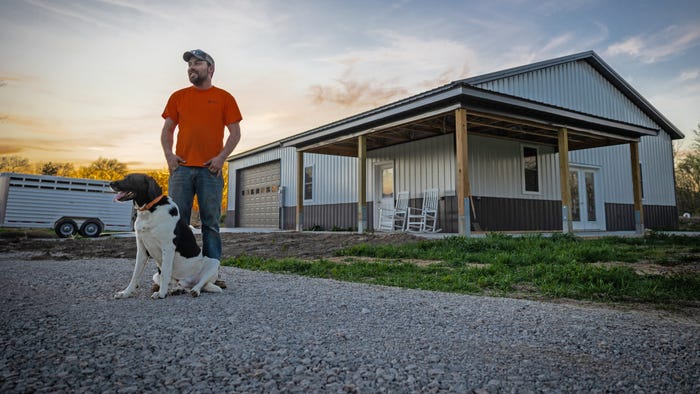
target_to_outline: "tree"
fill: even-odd
[[[677,205],[680,212],[690,212],[696,215],[700,215],[700,123],[698,129],[693,131],[695,139],[689,152],[684,152],[679,154],[675,169],[676,181],[676,189]]]
[[[58,169],[57,176],[71,177],[75,176],[76,172],[76,171],[73,164],[71,163],[59,163],[58,165],[57,163]]]
[[[100,157],[97,160],[86,167],[81,167],[77,175],[82,178],[101,180],[117,180],[123,178],[128,172],[126,164],[120,162],[115,159],[108,159]]]
[[[0,172],[8,172],[27,173],[31,172],[31,167],[29,159],[19,156],[14,155],[10,156],[4,156],[0,157]]]
[[[165,168],[165,169],[150,171],[146,173],[148,175],[154,178],[161,187],[163,191],[163,194],[168,194],[169,169]]]
[[[43,175],[59,176],[66,177],[70,177],[75,176],[75,172],[76,172],[72,163],[57,163],[49,161],[50,162],[41,163],[36,165],[36,173]]]
[[[44,175],[48,175],[55,176],[58,174],[59,168],[58,164],[52,162],[48,162],[40,165],[39,166],[39,170],[40,174]]]

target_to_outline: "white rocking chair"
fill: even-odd
[[[406,231],[413,232],[438,232],[442,230],[437,228],[439,194],[438,189],[427,189],[424,193],[422,208],[409,208],[408,213]]]
[[[379,231],[404,231],[405,229],[408,210],[409,191],[402,191],[397,194],[397,199],[394,208],[379,208]]]

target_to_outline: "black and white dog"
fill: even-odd
[[[194,297],[198,296],[202,290],[209,292],[222,292],[221,288],[214,283],[217,278],[220,261],[203,256],[190,227],[181,219],[178,207],[170,198],[162,194],[162,189],[152,177],[144,174],[131,174],[120,180],[109,183],[111,187],[117,194],[114,200],[122,202],[132,200],[138,214],[134,226],[136,235],[137,249],[135,268],[129,284],[126,289],[115,294],[115,298],[127,298],[135,291],[142,275],[149,256],[153,257],[160,271],[153,276],[156,291],[152,295],[153,299],[165,298],[169,292],[174,293],[186,290]]]

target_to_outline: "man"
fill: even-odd
[[[224,181],[222,171],[226,159],[233,151],[240,139],[240,122],[242,117],[234,97],[223,89],[213,86],[212,79],[216,64],[210,55],[199,49],[184,52],[183,58],[188,64],[187,73],[192,86],[176,91],[170,96],[162,116],[165,120],[161,135],[161,142],[170,173],[168,194],[179,207],[181,216],[189,225],[194,196],[197,196],[202,226],[203,252],[205,256],[217,259],[221,258],[221,241],[219,226]],[[175,127],[178,126],[177,143],[173,152]],[[224,128],[228,129],[228,136],[224,144]]]

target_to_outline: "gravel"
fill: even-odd
[[[0,369],[0,393],[26,392],[274,392],[373,393],[438,392],[476,393],[527,392],[700,392],[700,327],[692,321],[665,319],[645,313],[507,299],[428,292],[247,271],[229,267],[220,268],[229,288],[219,294],[203,293],[199,298],[172,296],[160,301],[150,299],[150,277],[155,265],[150,262],[140,288],[132,299],[113,300],[113,294],[127,285],[134,261],[127,259],[104,259],[61,261],[33,261],[3,253],[0,257],[0,295],[2,302]]]

